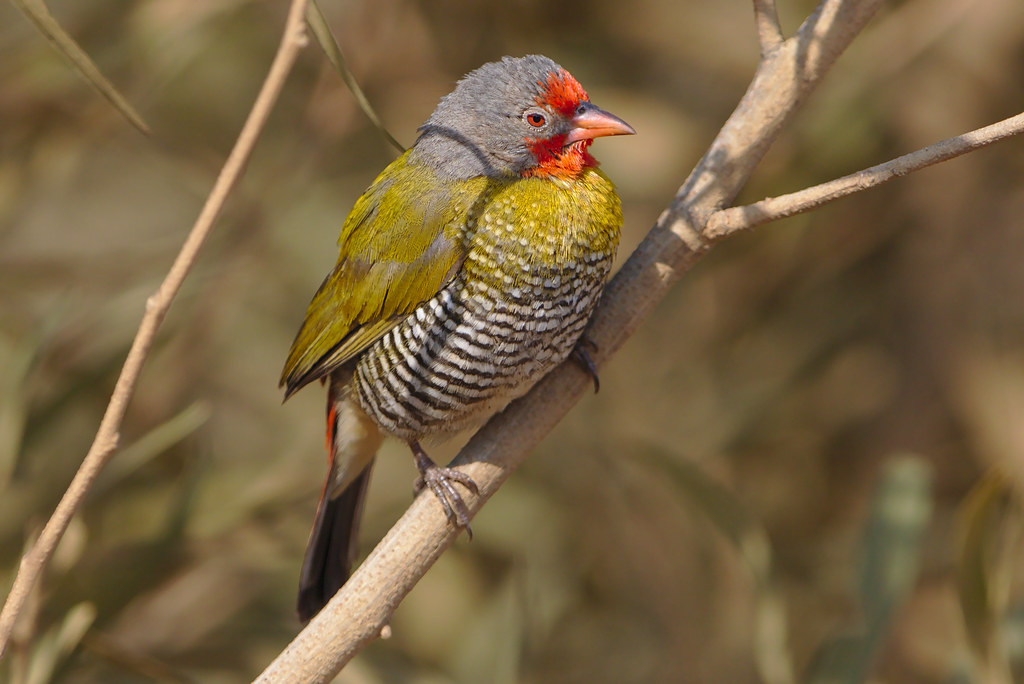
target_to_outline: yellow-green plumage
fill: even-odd
[[[338,242],[340,248],[339,261],[315,294],[285,364],[281,379],[288,395],[351,359],[448,282],[466,255],[463,241],[465,214],[495,182],[485,178],[476,178],[444,187],[435,173],[426,166],[409,166],[409,151],[387,167],[356,203],[343,226]]]
[[[599,169],[589,167],[574,180],[554,180],[540,177],[496,179],[482,177],[446,183],[430,167],[408,164],[408,152],[390,165],[356,203],[341,232],[339,262],[315,294],[281,375],[289,394],[351,361],[457,278],[467,295],[477,284],[488,285],[490,297],[512,301],[522,291],[537,304],[556,295],[582,297],[603,284],[618,242],[621,213],[613,185]],[[571,317],[589,316],[593,301]],[[522,311],[521,325],[527,325],[532,311]],[[572,345],[558,351],[556,363],[562,360]],[[539,306],[531,315],[546,315],[547,309]]]

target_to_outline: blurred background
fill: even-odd
[[[474,520],[474,541],[461,537],[395,613],[392,638],[371,644],[339,677],[339,682],[910,682],[1024,681],[1024,551],[1018,495],[1024,484],[1024,140],[1011,140],[804,215],[730,239],[690,272],[602,373],[602,392],[583,400]],[[324,471],[323,390],[313,385],[282,406],[278,374],[310,297],[335,260],[337,231],[356,197],[394,156],[314,43],[299,61],[241,183],[162,328],[123,427],[122,449],[100,478],[50,566],[0,677],[11,682],[241,682],[257,674],[300,628],[293,607],[299,565]],[[280,38],[286,3],[237,0],[51,0],[51,12],[151,125],[155,139],[145,139],[96,94],[11,4],[0,5],[0,584],[5,595],[27,540],[49,515],[89,446],[145,304],[175,256],[245,118]],[[758,51],[749,1],[682,2],[324,0],[322,6],[358,79],[386,125],[404,145],[461,74],[505,54],[545,53],[572,71],[599,105],[629,120],[640,135],[596,143],[594,152],[620,189],[626,219],[621,259],[641,240],[741,96],[756,66]],[[889,3],[847,53],[769,154],[740,201],[797,191],[1024,110],[1024,5],[1017,0],[907,0]],[[415,469],[404,446],[388,442],[378,462],[362,532],[365,553],[409,504]],[[815,3],[782,1],[783,28],[792,33]],[[457,452],[454,442],[433,452],[442,461]]]

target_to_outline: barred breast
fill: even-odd
[[[358,360],[352,383],[353,394],[361,407],[384,430],[405,440],[418,440],[427,435],[454,432],[469,427],[527,389],[570,354],[595,307],[613,259],[613,250],[588,250],[580,244],[571,259],[562,263],[548,257],[554,252],[549,241],[542,239],[534,247],[507,238],[515,236],[499,227],[477,236],[468,259],[455,280],[387,333]],[[485,214],[491,229],[498,219]]]
[[[610,258],[597,263],[595,278],[536,278],[540,285],[529,291],[501,293],[485,283],[460,278],[387,333],[357,363],[353,385],[358,404],[385,430],[405,440],[421,439],[424,435],[457,431],[469,426],[508,400],[515,397],[567,357],[580,336],[597,301]],[[545,279],[551,286],[543,288]]]
[[[350,388],[358,404],[383,430],[408,441],[467,428],[528,388],[569,355],[583,331],[603,289],[617,248],[621,215],[618,199],[606,177],[595,169],[588,169],[577,183],[564,185],[549,181],[525,181],[489,197],[478,215],[470,216],[463,227],[467,256],[452,282],[377,340],[357,361]]]

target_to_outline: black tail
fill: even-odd
[[[332,499],[325,493],[319,502],[314,523],[307,546],[300,577],[297,608],[299,618],[305,623],[319,612],[348,579],[357,548],[357,534],[362,512],[364,500],[372,469],[372,463],[339,495]]]

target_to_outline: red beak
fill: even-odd
[[[573,127],[567,136],[566,145],[583,140],[606,136],[635,134],[636,132],[632,127],[620,118],[593,105],[588,102],[583,102],[571,120]]]

